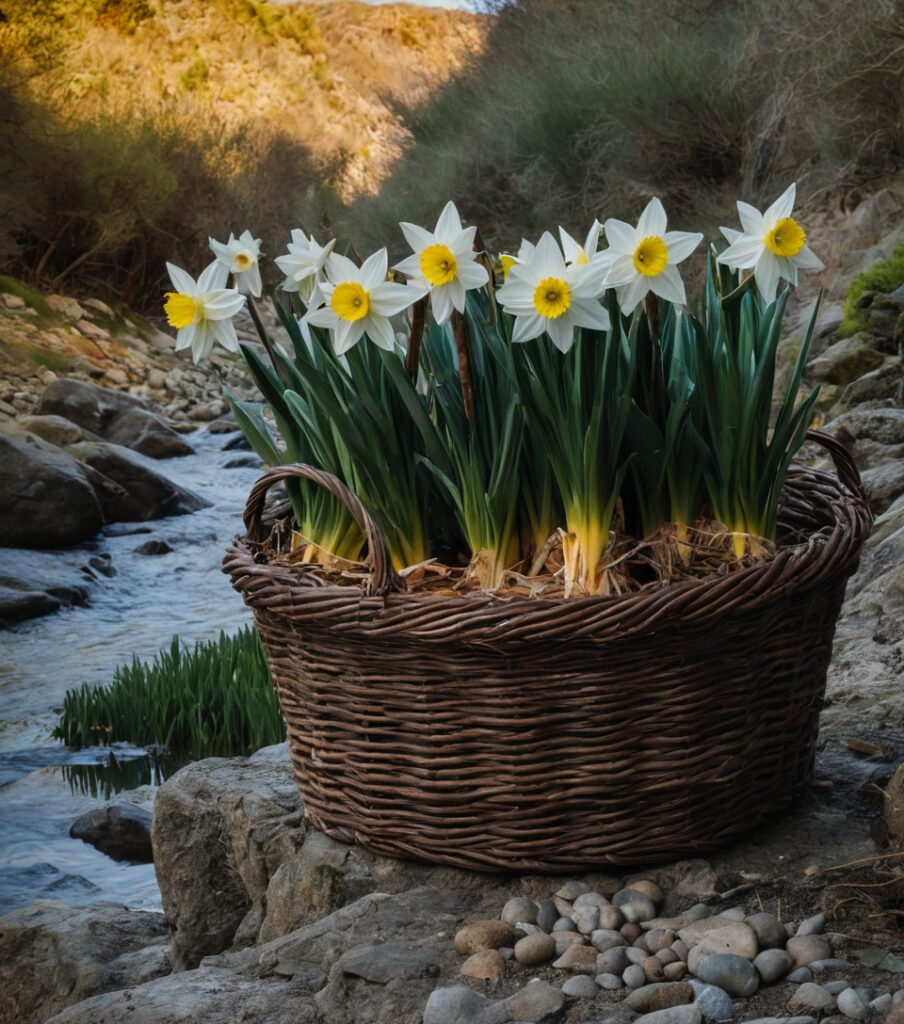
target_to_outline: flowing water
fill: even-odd
[[[205,498],[212,506],[193,514],[142,524],[117,524],[91,543],[62,553],[0,549],[2,569],[27,578],[84,583],[84,566],[94,567],[88,606],[68,609],[0,632],[0,913],[45,896],[81,904],[107,899],[144,909],[159,908],[159,895],[152,865],[119,864],[67,833],[74,817],[117,798],[150,806],[155,784],[173,765],[154,760],[145,750],[126,746],[71,751],[51,737],[66,690],[83,682],[108,683],[116,666],[133,658],[149,659],[177,634],[189,644],[240,628],[251,616],[220,570],[225,545],[242,528],[241,512],[250,487],[260,472],[254,465],[226,466],[229,462],[253,462],[245,453],[223,450],[231,435],[214,435],[204,432],[192,435],[196,455],[149,463],[154,469]],[[139,555],[134,549],[148,539],[166,540],[175,551],[161,556]]]

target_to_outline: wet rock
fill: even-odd
[[[115,860],[142,863],[150,863],[154,860],[150,834],[152,819],[150,812],[134,804],[115,804],[87,812],[76,819],[70,829],[70,837],[82,840]]]
[[[806,966],[816,961],[832,958],[832,950],[830,945],[824,937],[817,935],[794,936],[786,943],[786,949],[795,967]]]
[[[545,963],[552,959],[556,953],[556,942],[551,936],[541,933],[537,933],[520,939],[514,946],[514,957],[520,963],[526,966],[532,966]]]
[[[754,994],[759,986],[759,976],[749,960],[741,956],[730,954],[715,954],[707,957],[701,962],[696,973],[700,980],[723,989],[733,997],[747,997]]]
[[[567,996],[579,999],[589,999],[594,998],[598,995],[600,990],[593,979],[586,975],[576,975],[566,980],[562,986],[562,992]]]
[[[755,933],[760,950],[765,950],[784,947],[788,937],[785,925],[774,915],[765,911],[746,917],[745,922]]]
[[[847,1018],[858,1021],[866,1020],[871,1015],[871,1008],[868,1000],[856,988],[848,987],[837,996],[837,1008]]]
[[[557,987],[542,981],[537,980],[531,982],[507,1000],[508,1009],[511,1015],[509,1019],[530,1024],[551,1024],[563,1010],[565,1001],[565,994]]]
[[[35,411],[39,415],[56,415],[107,441],[129,448],[151,458],[166,458],[191,454],[193,449],[183,438],[169,427],[137,398],[88,383],[71,379],[60,379],[51,383],[45,390]]]
[[[786,1006],[793,1013],[806,1012],[817,1014],[831,1013],[836,1007],[836,999],[822,987],[811,982],[805,982],[798,987]]]
[[[639,1013],[648,1013],[691,1002],[694,997],[694,990],[690,985],[682,982],[672,983],[665,982],[654,984],[645,985],[631,992],[625,1001],[632,1010]]]
[[[0,435],[0,534],[6,547],[63,548],[75,545],[94,536],[104,524],[104,511],[84,468],[76,460],[33,435],[25,433],[20,436]]]
[[[767,949],[758,954],[753,962],[763,982],[769,984],[779,980],[791,970],[792,962],[790,957],[784,949]]]
[[[460,969],[460,975],[481,980],[496,980],[502,976],[505,965],[505,961],[502,955],[495,949],[485,949],[471,955],[465,960]]]
[[[98,488],[98,497],[107,521],[124,522],[145,521],[177,515],[187,514],[209,506],[208,502],[169,480],[145,464],[127,449],[117,445],[104,442],[80,442],[69,449],[71,454],[116,486],[113,490]]]
[[[123,988],[168,973],[169,967],[166,952],[167,928],[162,914],[133,911],[111,902],[80,909],[55,901],[44,901],[0,917],[0,1019],[18,1024],[41,1024],[67,1007],[96,994]]]
[[[173,552],[174,548],[166,541],[158,539],[152,539],[141,544],[134,549],[135,553],[147,556],[155,556],[168,554]]]

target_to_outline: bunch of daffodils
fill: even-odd
[[[793,213],[794,185],[762,213],[739,201],[740,229],[721,229],[728,243],[706,253],[707,282],[699,313],[689,312],[681,265],[702,247],[702,233],[671,230],[661,201],[651,198],[635,225],[616,219],[597,220],[577,239],[562,227],[492,261],[453,203],[446,203],[432,229],[405,222],[399,226],[411,253],[392,266],[386,247],[359,261],[336,251],[336,243],[293,229],[287,252],[274,260],[283,277],[274,304],[290,345],[275,344],[254,305],[263,294],[260,242],[248,231],[210,244],[215,259],[197,279],[168,263],[172,285],[163,306],[180,348],[190,348],[197,362],[217,345],[243,353],[264,401],[229,401],[242,428],[264,462],[306,461],[336,475],[358,494],[385,530],[396,569],[440,561],[463,565],[478,587],[493,589],[515,581],[555,577],[564,596],[617,591],[643,582],[630,580],[630,545],[674,544],[684,566],[694,561],[694,524],[727,539],[736,559],[760,555],[774,539],[782,481],[812,419],[815,394],[796,399],[810,334],[776,412],[772,412],[775,357],[786,300],[801,271],[822,269]],[[360,559],[365,541],[346,511],[308,482],[288,484],[303,558],[326,563]],[[233,319],[247,309],[260,335],[264,350],[239,344]]]

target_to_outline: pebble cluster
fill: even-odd
[[[565,995],[577,999],[593,998],[603,990],[625,990],[625,1004],[648,1024],[696,1024],[729,1021],[735,1017],[734,1000],[750,997],[761,987],[784,980],[798,985],[786,1007],[795,1024],[837,1015],[837,1023],[886,1018],[894,1024],[904,1024],[904,990],[881,992],[839,980],[817,984],[814,978],[853,966],[834,955],[831,939],[824,934],[826,915],[820,914],[796,924],[785,924],[770,912],[747,913],[740,907],[717,911],[700,902],[674,917],[658,916],[665,895],[653,881],[641,879],[607,897],[579,881],[568,881],[550,898],[538,901],[519,896],[507,901],[498,920],[481,920],[466,925],[455,934],[454,949],[466,958],[461,967],[461,976],[485,980],[499,979],[510,960],[527,967],[550,966],[569,973],[561,988]]]

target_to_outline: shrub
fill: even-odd
[[[879,260],[855,277],[850,286],[845,297],[843,309],[843,319],[840,330],[843,335],[852,335],[865,328],[866,324],[861,310],[858,305],[858,300],[868,292],[890,293],[904,283],[904,243],[897,245],[887,258]]]
[[[269,670],[256,631],[247,627],[231,637],[221,633],[217,642],[199,643],[190,651],[175,636],[168,651],[161,651],[150,663],[133,662],[116,670],[110,686],[84,686],[67,691],[60,720],[52,735],[75,747],[121,742],[160,747],[173,754],[188,755],[194,758],[246,754],[284,739],[285,732]]]

